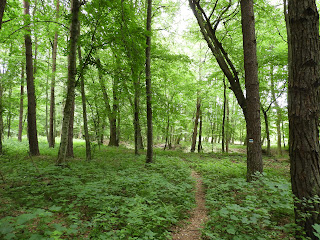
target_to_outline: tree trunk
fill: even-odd
[[[73,99],[70,115],[68,130],[67,150],[66,157],[73,158],[74,156],[73,145],[74,121],[75,102],[75,99]]]
[[[202,112],[200,109],[200,117],[199,115],[200,122],[199,131],[198,146],[198,153],[201,152],[202,148],[203,150],[202,145]]]
[[[57,50],[58,42],[58,33],[56,30],[53,43],[52,54],[52,69],[51,88],[50,99],[50,103],[49,132],[49,138],[48,136],[49,143],[49,147],[54,149],[55,145],[55,130],[54,126],[55,116],[55,87],[56,67]],[[56,20],[58,20],[59,12],[59,0],[57,0],[56,5]]]
[[[280,123],[281,125],[281,110],[278,104],[275,94],[274,77],[274,73],[273,75],[274,68],[272,64],[271,66],[270,72],[271,84],[271,90],[273,102],[274,102],[277,114],[276,122],[277,132],[277,153],[278,155],[282,155],[281,144],[281,128]]]
[[[145,67],[146,77],[146,94],[147,116],[147,146],[146,163],[152,163],[153,161],[153,135],[152,114],[152,105],[151,101],[152,101],[151,79],[151,31],[152,9],[152,0],[147,0],[147,18],[146,29],[148,33],[146,37],[146,63]]]
[[[7,123],[7,138],[10,138],[11,134],[11,124],[12,112],[11,105],[12,99],[11,101],[12,94],[12,90],[11,86],[9,90],[8,101],[9,99],[8,108]]]
[[[227,102],[226,94],[226,87],[225,78],[223,78],[224,88],[224,94],[223,111],[222,128],[222,134],[221,132],[222,138],[222,152],[225,152],[225,126],[226,110],[226,100]]]
[[[251,182],[254,173],[263,171],[263,166],[261,148],[261,134],[260,111],[259,83],[258,78],[258,67],[256,51],[255,25],[253,5],[253,0],[241,0],[241,8],[242,28],[243,38],[244,60],[245,78],[247,109],[245,117],[246,119],[248,144],[247,145],[247,180]]]
[[[296,198],[294,202],[296,223],[302,227],[304,231],[297,233],[297,239],[302,239],[301,235],[313,239],[318,239],[314,234],[313,224],[320,224],[320,207],[318,199],[320,192],[319,132],[318,128],[319,124],[319,64],[320,60],[319,51],[319,16],[315,0],[289,0],[288,6],[289,12],[289,28],[290,32],[289,39],[291,59],[291,64],[289,67],[288,97],[289,137],[289,151],[290,159],[292,191]]]
[[[6,5],[6,0],[0,0],[0,29],[1,31],[2,23],[2,19],[4,14],[4,10]]]
[[[31,37],[31,31],[29,27],[26,27],[26,33],[24,37],[25,39],[26,61],[26,68],[27,84],[28,106],[28,129],[29,147],[30,155],[35,156],[40,155],[38,143],[37,129],[36,118],[36,105],[35,90],[33,72],[32,46]],[[24,7],[25,23],[29,23],[30,14],[29,11],[30,6],[28,1],[24,0]]]
[[[20,97],[20,102],[19,119],[18,136],[18,141],[22,141],[23,122],[23,113],[24,91],[24,84],[25,80],[24,71],[24,64],[22,64],[21,77]]]
[[[195,151],[197,135],[198,126],[199,118],[200,114],[201,106],[200,98],[198,96],[197,98],[196,113],[194,127],[192,138],[191,152],[194,152]]]
[[[226,99],[226,126],[225,137],[226,153],[229,153],[229,147],[230,135],[229,114],[229,102],[227,97]]]
[[[89,133],[88,129],[87,112],[86,99],[84,82],[83,69],[82,70],[80,78],[81,90],[83,116],[84,134],[86,146],[86,160],[89,161],[91,160],[91,150]],[[78,46],[78,52],[79,62],[82,63],[82,59],[80,46]]]
[[[261,105],[261,110],[262,110],[265,122],[266,133],[267,143],[267,155],[269,156],[271,155],[270,142],[270,135],[269,124],[268,119],[267,110],[265,110]]]
[[[4,154],[3,153],[3,142],[2,144],[3,136],[3,91],[2,84],[0,81],[0,155]]]
[[[68,61],[68,71],[67,92],[66,101],[64,109],[64,115],[62,125],[61,139],[58,156],[57,161],[57,165],[62,165],[66,162],[67,146],[68,142],[69,126],[75,94],[75,88],[76,80],[75,82],[76,72],[76,57],[77,41],[79,32],[78,30],[79,22],[78,17],[80,8],[80,4],[78,0],[72,0],[71,14],[72,16],[70,30],[69,50]]]

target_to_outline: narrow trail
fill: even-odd
[[[201,177],[198,173],[193,170],[192,171],[191,175],[196,181],[195,192],[196,206],[192,211],[191,209],[190,217],[191,218],[187,219],[185,224],[181,226],[174,229],[173,232],[172,236],[172,240],[200,240],[201,238],[201,233],[200,229],[204,223],[208,220],[207,212],[205,206],[205,193],[204,188]]]

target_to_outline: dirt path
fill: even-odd
[[[196,207],[191,211],[190,215],[191,215],[189,219],[187,220],[185,224],[180,227],[178,227],[173,230],[172,239],[175,240],[200,240],[201,238],[201,234],[200,229],[204,223],[208,220],[207,212],[205,206],[205,198],[204,185],[203,187],[201,176],[193,170],[192,171],[191,175],[196,181],[195,195],[196,203]]]

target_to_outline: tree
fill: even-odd
[[[199,120],[201,108],[201,103],[199,95],[197,98],[196,111],[196,113],[194,123],[194,128],[192,138],[191,152],[195,152],[196,144],[197,135]]]
[[[147,114],[147,148],[146,163],[152,163],[153,161],[153,135],[152,114],[152,104],[151,77],[151,32],[152,4],[152,0],[148,0],[147,3],[147,16],[146,31],[147,29],[146,43],[147,47],[146,48],[146,63],[145,67],[146,77],[146,94]]]
[[[234,93],[239,105],[242,109],[246,121],[248,142],[250,138],[250,145],[247,143],[247,180],[251,180],[254,173],[263,171],[263,167],[261,151],[261,131],[260,120],[259,87],[257,76],[257,69],[256,46],[253,7],[253,2],[248,0],[242,0],[241,5],[244,52],[245,72],[245,82],[247,96],[245,97],[241,87],[238,72],[228,55],[221,42],[217,37],[216,34],[219,24],[223,20],[223,16],[231,8],[232,2],[230,1],[228,5],[222,8],[221,12],[214,14],[216,7],[214,7],[209,16],[208,16],[198,0],[189,0],[189,4],[198,22],[201,32],[217,62],[230,84],[230,88]],[[233,11],[228,17],[236,15]],[[212,20],[211,17],[217,15],[216,19]]]
[[[0,31],[1,29],[2,23],[2,19],[4,14],[4,10],[6,5],[6,0],[0,0]]]
[[[52,50],[52,73],[50,97],[50,103],[49,132],[48,138],[49,146],[50,147],[54,148],[55,146],[55,131],[54,127],[55,117],[55,87],[56,67],[57,52],[58,40],[58,31],[56,30],[55,32]],[[58,19],[59,13],[59,0],[57,0],[56,5],[56,20]]]
[[[38,144],[37,128],[36,119],[36,105],[35,90],[33,72],[32,46],[31,38],[30,34],[31,32],[30,27],[26,27],[26,32],[24,36],[25,40],[26,63],[27,88],[28,102],[28,113],[27,117],[28,121],[28,129],[29,147],[30,155],[37,156],[35,155],[40,155]],[[29,11],[30,5],[28,0],[24,0],[24,7],[25,23],[30,23],[30,15]]]
[[[71,3],[71,16],[72,14],[70,29],[69,51],[68,60],[68,72],[67,89],[67,93],[65,105],[62,125],[61,140],[58,155],[57,161],[57,165],[61,165],[65,162],[67,154],[68,137],[70,129],[69,130],[70,121],[72,113],[72,108],[74,104],[75,90],[76,80],[75,82],[76,72],[76,57],[77,43],[79,32],[78,28],[79,26],[79,18],[80,4],[78,0],[72,0]]]
[[[18,137],[18,141],[22,141],[23,121],[23,112],[24,104],[23,106],[24,98],[24,84],[25,80],[24,75],[24,64],[22,64],[21,77],[20,97],[20,103],[19,120]]]
[[[242,25],[243,39],[244,61],[245,78],[246,96],[247,105],[246,108],[246,114],[247,136],[248,140],[247,149],[247,179],[251,180],[254,173],[263,171],[263,167],[261,147],[261,133],[260,110],[259,82],[258,79],[258,66],[256,50],[255,23],[253,5],[253,0],[241,0],[241,11]]]
[[[313,232],[313,225],[320,222],[320,208],[319,201],[314,198],[320,196],[320,179],[319,132],[318,128],[319,124],[319,63],[320,59],[319,52],[319,16],[315,0],[289,0],[288,4],[289,30],[290,31],[289,38],[291,62],[289,66],[288,97],[289,139],[289,151],[291,167],[290,166],[292,189],[295,198],[295,213],[296,223],[302,227],[306,236],[312,239],[318,239]],[[297,239],[302,239],[303,232],[299,232]]]

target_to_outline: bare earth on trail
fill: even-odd
[[[173,230],[172,239],[175,240],[200,240],[201,238],[201,233],[200,229],[204,223],[208,220],[207,212],[205,206],[205,196],[204,187],[202,183],[201,176],[193,170],[192,171],[191,175],[196,181],[195,196],[196,202],[196,206],[191,212],[190,217],[186,222],[185,224],[180,227],[178,227]]]

